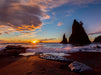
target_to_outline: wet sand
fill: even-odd
[[[15,56],[4,57],[0,57],[0,75],[90,75],[88,74],[95,75],[101,75],[98,73],[101,73],[100,70],[101,72],[101,53],[72,53],[74,54],[70,54],[72,55],[67,57],[68,58],[79,61],[85,64],[86,64],[94,69],[96,71],[93,73],[79,73],[71,72],[68,68],[67,63],[65,63],[54,61],[43,59],[39,58],[38,56],[34,56],[26,57],[19,56],[13,57]]]
[[[101,52],[85,52],[81,53],[82,52],[78,53],[71,53],[71,56],[69,56],[66,58],[72,59],[76,61],[82,62],[83,63],[89,66],[94,69],[95,72],[100,73],[100,75],[101,75]],[[97,74],[96,73],[96,75],[97,75]]]

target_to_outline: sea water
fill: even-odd
[[[6,49],[4,48],[8,45],[20,45],[24,47],[28,47],[28,49],[26,51],[26,55],[31,55],[37,53],[50,54],[57,55],[61,56],[68,55],[70,55],[66,53],[80,52],[101,52],[101,48],[98,48],[95,46],[100,46],[101,47],[101,44],[92,44],[84,46],[74,46],[70,44],[66,44],[54,43],[45,43],[31,44],[23,44],[19,43],[21,44],[0,44],[0,50]]]

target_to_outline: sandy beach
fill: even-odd
[[[0,57],[0,75],[90,75],[88,74],[96,75],[100,75],[101,73],[101,59],[100,61],[101,57],[101,53],[72,53],[71,56],[66,57],[68,56],[65,57],[68,58],[69,58],[83,63],[89,66],[94,69],[94,72],[79,73],[71,72],[68,67],[67,63],[60,62],[48,60],[39,58],[38,56],[31,56],[27,57],[19,56]]]
[[[67,74],[66,65],[65,67],[66,64],[54,61],[47,60],[38,58],[38,56],[32,56],[28,57],[4,57],[2,61],[0,61],[0,64],[3,64],[3,66],[0,66],[0,75],[28,75],[26,74],[35,75],[53,75],[51,74],[58,75],[66,75]],[[64,69],[60,67],[65,66]]]

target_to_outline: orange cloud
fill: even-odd
[[[16,28],[17,31],[32,31],[36,29],[41,29],[39,28],[43,25],[41,24],[38,25],[40,26],[36,26],[32,24],[33,25],[28,26],[30,25],[23,25],[21,26]]]
[[[59,22],[57,26],[59,26],[63,25],[63,23]]]
[[[0,25],[0,31],[1,35],[5,33],[6,34],[11,34],[12,32],[16,32],[18,31],[14,30],[15,29],[9,26],[4,25]]]

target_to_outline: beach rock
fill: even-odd
[[[10,45],[6,46],[6,49],[11,49],[9,50],[15,49],[20,50],[18,49],[22,50],[25,50],[26,48],[27,47],[23,47],[20,45]]]
[[[15,46],[17,45],[8,45],[6,48],[6,50],[16,50],[21,53],[21,52],[24,53],[25,52],[27,48],[25,47],[23,47],[20,45]]]
[[[68,44],[67,39],[65,36],[65,33],[63,36],[63,40],[59,43],[65,44]]]
[[[21,54],[19,53],[23,53],[26,52],[26,48],[22,47],[19,45],[18,46],[12,45],[8,45],[4,50],[3,49],[1,53],[0,51],[0,55],[3,56],[15,56]]]
[[[47,60],[51,60],[63,62],[67,62],[68,63],[69,62],[73,62],[73,60],[69,59],[66,58],[61,56],[52,55],[46,54],[48,55],[41,55],[40,58],[47,59]]]
[[[86,65],[82,63],[75,61],[71,63],[68,67],[69,67],[71,71],[76,72],[82,72],[89,71],[93,71],[93,69]]]
[[[69,39],[69,43],[75,45],[84,45],[92,43],[91,42],[88,37],[88,36],[85,31],[83,27],[83,23],[81,22],[79,23],[78,21],[74,20],[72,28],[72,33]]]
[[[101,36],[98,36],[98,38],[97,36],[93,42],[96,43],[101,43]]]

